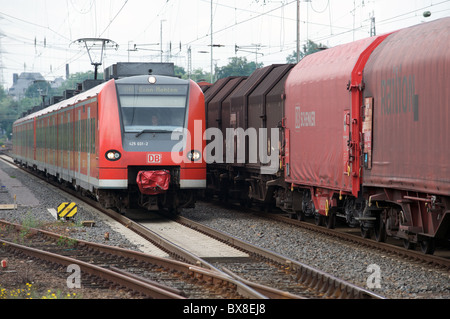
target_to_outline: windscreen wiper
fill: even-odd
[[[146,133],[167,133],[172,131],[166,130],[159,130],[149,129],[145,129],[136,134],[136,137],[138,137],[143,134]]]

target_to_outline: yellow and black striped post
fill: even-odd
[[[76,215],[77,211],[77,206],[75,202],[63,202],[58,206],[57,213],[58,219],[62,218],[69,219],[73,218]]]

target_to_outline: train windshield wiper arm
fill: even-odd
[[[166,133],[171,132],[170,130],[166,130],[162,129],[161,130],[149,129],[145,129],[136,134],[136,137],[138,137],[143,134],[146,133]]]

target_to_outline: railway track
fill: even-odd
[[[350,233],[346,227],[344,230],[334,229],[330,229],[307,222],[289,218],[282,214],[266,213],[261,212],[257,214],[269,219],[278,221],[306,229],[329,236],[370,248],[374,249],[408,260],[428,265],[446,271],[450,271],[450,258],[447,258],[440,256],[425,254],[418,251],[406,249],[393,243],[379,242]]]
[[[189,227],[208,235],[249,254],[249,258],[244,261],[234,262],[210,262],[177,245],[150,230],[139,223],[131,220],[111,210],[104,209],[95,201],[81,196],[77,192],[70,190],[65,190],[101,211],[153,243],[170,254],[173,258],[198,267],[194,277],[201,278],[206,277],[208,282],[222,281],[226,278],[236,284],[239,289],[246,291],[243,297],[258,298],[361,298],[367,299],[383,298],[380,296],[308,266],[266,250],[254,246],[222,233],[206,228],[182,218],[177,218],[177,221]],[[219,274],[219,279],[212,279],[212,273]]]
[[[270,291],[264,292],[264,286],[279,287],[280,290],[304,296],[306,298],[380,299],[384,298],[383,297],[360,287],[354,285],[307,265],[276,253],[256,246],[237,238],[195,222],[184,217],[178,216],[176,221],[201,232],[248,253],[253,259],[247,263],[234,263],[219,265],[216,266],[233,276],[240,278],[246,281],[249,280],[248,285],[270,295]],[[257,284],[252,284],[250,280],[263,283],[261,287]]]
[[[235,282],[242,290],[246,291],[245,296],[253,298],[295,299],[322,298],[363,299],[379,299],[383,297],[339,279],[329,275],[321,271],[275,253],[255,246],[240,240],[234,237],[206,227],[182,217],[177,217],[174,222],[180,223],[186,226],[216,239],[249,254],[250,258],[239,258],[235,263],[227,258],[223,261],[214,259],[210,261],[195,254],[148,228],[140,222],[136,222],[122,215],[110,210],[104,210],[105,213],[166,251],[174,258],[198,266],[196,276],[200,278],[206,277],[208,281],[215,281],[210,277],[214,273],[218,273],[220,278],[227,277]]]
[[[56,233],[35,229],[27,229],[27,236],[21,236],[21,244],[14,243],[25,228],[21,225],[0,221],[2,232],[1,244],[3,249],[15,251],[43,261],[61,266],[78,265],[82,273],[99,278],[109,286],[120,286],[149,298],[180,299],[188,298],[199,299],[207,298],[212,299],[270,298],[281,299],[336,298],[363,299],[382,298],[369,292],[317,271],[309,267],[245,243],[233,239],[233,245],[251,253],[255,257],[239,262],[215,262],[213,267],[195,256],[191,256],[202,263],[203,268],[175,260],[156,257],[126,249],[69,238]],[[214,230],[208,229],[184,219],[180,221],[205,233],[214,234]],[[240,270],[241,275],[251,279],[245,279],[235,273]],[[225,241],[231,240],[227,235],[221,235],[226,237]],[[222,268],[223,273],[214,269]],[[161,280],[167,284],[161,285]],[[273,288],[277,282],[278,288]]]
[[[235,279],[214,271],[208,271],[202,268],[175,260],[157,257],[142,253],[117,247],[84,241],[62,236],[56,233],[35,229],[26,229],[28,235],[19,237],[19,233],[24,230],[23,226],[0,221],[2,229],[2,237],[0,241],[2,249],[22,254],[50,263],[60,266],[79,265],[82,275],[98,277],[101,281],[105,281],[107,286],[121,286],[147,298],[161,299],[228,299],[257,298],[261,296],[248,289]],[[20,240],[21,244],[13,242]]]
[[[416,250],[408,249],[404,248],[400,241],[390,237],[386,242],[379,242],[369,238],[365,238],[361,236],[360,231],[356,228],[350,228],[347,226],[331,229],[324,226],[317,225],[312,221],[302,221],[289,217],[284,213],[279,211],[271,212],[264,212],[260,210],[251,208],[245,208],[233,205],[228,205],[229,208],[247,212],[267,219],[281,222],[286,224],[305,229],[331,237],[347,241],[365,247],[377,250],[387,254],[433,267],[446,271],[450,271],[450,252],[446,249],[436,251],[434,255],[426,254]],[[222,205],[214,203],[213,205]]]

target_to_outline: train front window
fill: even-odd
[[[117,86],[122,114],[122,118],[125,132],[141,134],[155,132],[167,132],[180,131],[184,128],[186,111],[187,99],[188,85],[153,85],[131,84],[118,84]]]

